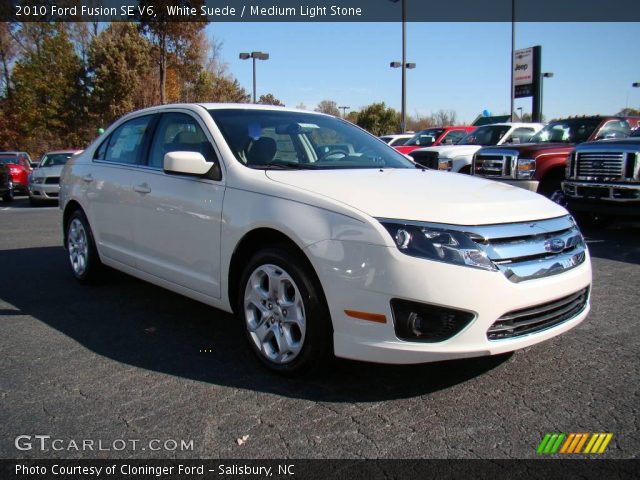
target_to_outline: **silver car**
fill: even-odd
[[[61,150],[45,153],[42,157],[38,166],[31,174],[29,180],[29,200],[32,205],[41,203],[47,201],[58,201],[60,187],[59,181],[62,169],[67,162],[73,155],[81,152],[81,150]]]

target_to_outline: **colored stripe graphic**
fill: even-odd
[[[554,454],[558,453],[563,454],[603,454],[614,435],[611,433],[571,433],[567,434],[559,432],[552,432],[545,435],[537,447],[537,454]]]

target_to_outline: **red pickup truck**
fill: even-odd
[[[478,128],[474,126],[448,126],[446,127],[436,127],[430,128],[420,131],[402,145],[393,148],[406,155],[420,148],[450,144],[454,144],[461,140],[467,133]]]
[[[576,144],[588,141],[627,137],[631,130],[625,118],[609,116],[590,116],[588,117],[574,117],[551,122],[531,138],[530,143],[525,144],[482,148],[474,156],[472,174],[507,183],[540,193],[563,205],[565,201],[561,186],[564,179],[567,157]]]

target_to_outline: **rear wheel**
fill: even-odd
[[[251,348],[261,362],[270,369],[279,373],[291,375],[310,372],[323,366],[330,359],[332,335],[329,313],[318,281],[305,260],[283,248],[274,247],[265,249],[255,254],[243,271],[238,291],[237,313],[241,320]]]
[[[103,267],[98,255],[93,235],[87,219],[84,213],[80,210],[76,210],[70,216],[66,226],[65,239],[69,262],[72,273],[77,280],[81,283],[91,283],[97,280],[102,272]]]

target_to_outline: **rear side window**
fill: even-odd
[[[145,116],[130,120],[119,126],[101,146],[97,150],[94,158],[114,163],[133,164],[140,164],[144,163],[144,142],[152,116]]]

